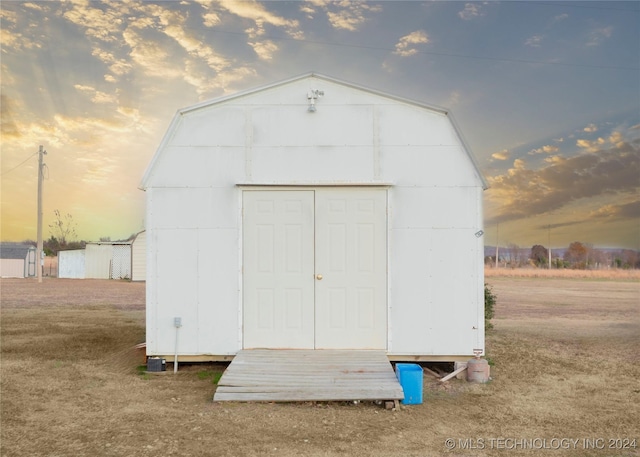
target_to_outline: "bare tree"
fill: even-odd
[[[58,209],[54,210],[55,218],[54,222],[49,225],[50,231],[52,232],[52,236],[56,238],[61,248],[64,247],[70,242],[74,241],[77,237],[76,230],[75,231],[77,225],[73,219],[72,215],[68,213],[63,216]]]
[[[507,253],[509,258],[508,262],[512,268],[515,268],[521,266],[523,262],[523,256],[521,248],[517,244],[511,243],[507,245]]]

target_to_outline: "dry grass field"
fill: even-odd
[[[295,403],[289,404],[213,403],[214,379],[225,365],[199,364],[181,366],[179,373],[145,374],[136,368],[143,364],[142,354],[133,347],[144,340],[144,284],[116,281],[45,279],[41,285],[32,280],[1,280],[1,455],[9,457],[38,456],[390,456],[640,456],[640,281],[636,278],[564,278],[517,277],[488,273],[487,280],[498,297],[494,330],[487,335],[487,353],[492,365],[492,381],[484,386],[454,379],[443,386],[429,376],[424,377],[424,404],[389,411],[371,403]]]

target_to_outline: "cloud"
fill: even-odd
[[[167,80],[180,79],[194,86],[200,95],[212,90],[227,90],[229,84],[250,75],[256,74],[254,70],[241,65],[232,57],[228,57],[214,49],[199,33],[199,29],[190,27],[187,23],[191,13],[180,9],[183,3],[120,2],[104,3],[94,9],[92,2],[76,2],[61,16],[80,27],[93,42],[92,55],[107,66],[109,72],[103,76],[106,82],[116,82],[123,76],[141,69],[146,76]],[[291,21],[271,13],[262,5],[254,1],[240,2],[222,0],[214,5],[232,13],[255,21],[258,35],[265,23],[283,27],[297,27],[297,21]],[[277,50],[277,46],[269,41],[252,40],[250,44],[261,59],[268,60]],[[202,18],[204,27],[212,27],[221,21],[218,13],[208,8],[215,3],[201,0],[199,2],[206,10]],[[104,93],[94,93],[93,103],[109,103],[109,97]],[[192,74],[185,70],[189,61],[191,68],[198,67],[198,72]],[[189,59],[203,63],[210,70],[202,72],[199,64]]]
[[[582,130],[585,132],[592,133],[597,131],[598,129],[596,125],[592,123],[591,123]]]
[[[238,82],[250,77],[255,76],[255,70],[242,66],[225,70],[212,77],[208,68],[201,63],[198,59],[186,59],[184,73],[183,77],[184,81],[193,86],[202,100],[209,97],[212,92],[225,93],[230,91],[229,87]]]
[[[109,70],[116,76],[121,76],[131,72],[132,66],[127,60],[118,58],[112,53],[102,49],[95,47],[92,52],[92,55],[107,65]],[[115,80],[112,74],[112,79]]]
[[[621,204],[612,204],[603,206],[594,211],[591,212],[589,216],[593,218],[612,220],[623,218],[636,219],[640,219],[640,200],[630,202]]]
[[[4,24],[2,25],[6,28],[9,25],[14,26],[17,24],[18,20],[18,16],[16,12],[7,10],[5,9],[0,9],[0,18]]]
[[[219,16],[215,13],[207,13],[203,15],[203,24],[207,27],[213,27],[221,23],[221,20]]]
[[[23,3],[22,6],[35,10],[43,12],[46,11],[44,7],[43,6],[36,3],[30,2],[25,2],[27,3]]]
[[[249,42],[258,57],[263,60],[272,60],[274,54],[279,48],[274,42],[270,40],[259,42]]]
[[[325,13],[331,26],[336,29],[340,29],[350,31],[357,31],[359,27],[367,21],[367,15],[373,13],[377,13],[383,10],[381,6],[363,1],[339,0],[335,1],[321,0],[310,0],[300,5],[300,11],[305,14],[306,18],[310,20],[314,19],[319,10]]]
[[[549,154],[553,153],[558,152],[559,148],[556,146],[550,145],[546,145],[536,149],[531,150],[528,154],[532,155],[537,154]]]
[[[71,8],[61,15],[70,22],[85,29],[86,35],[104,42],[111,43],[116,43],[118,42],[125,24],[123,18],[128,11],[127,5],[123,3],[106,3],[107,7],[103,9],[99,8],[93,8],[94,2],[70,2]],[[120,7],[120,10],[114,9],[114,5]]]
[[[523,170],[526,168],[526,164],[524,160],[522,159],[515,159],[513,163],[513,169],[511,170]]]
[[[615,130],[617,131],[613,131],[609,137],[608,141],[612,144],[616,145],[617,147],[621,147],[625,140],[622,132]]]
[[[606,140],[600,137],[595,140],[578,139],[576,142],[576,145],[581,148],[591,152],[595,152],[599,151],[602,146],[606,143]]]
[[[312,7],[306,4],[301,4],[299,8],[299,10],[303,13],[305,13],[306,18],[310,20],[314,20],[314,15],[317,11]]]
[[[269,24],[276,27],[282,27],[286,29],[297,29],[300,23],[296,20],[290,20],[273,13],[267,10],[264,5],[252,0],[243,1],[231,0],[220,0],[218,5],[235,15],[243,18],[252,20],[257,23],[262,24]]]
[[[360,25],[367,21],[366,14],[369,13],[376,13],[382,11],[382,8],[378,5],[369,4],[365,2],[356,1],[342,0],[334,4],[342,8],[340,11],[336,12],[327,11],[327,15],[332,26],[337,29],[343,29],[351,31],[356,31]]]
[[[33,40],[32,37],[28,37],[19,32],[11,31],[7,26],[0,28],[0,43],[2,43],[2,51],[10,50],[19,52],[28,49],[40,48],[41,44]]]
[[[461,93],[458,91],[452,91],[449,96],[447,100],[446,105],[448,107],[452,107],[457,105],[460,101],[462,97]]]
[[[544,36],[540,35],[535,35],[525,40],[525,45],[531,47],[540,47],[542,42],[544,38]]]
[[[419,51],[412,46],[419,44],[424,44],[429,43],[429,38],[425,31],[421,30],[418,30],[400,38],[399,42],[396,44],[394,54],[399,55],[404,57],[414,55]]]
[[[577,225],[582,224],[586,221],[583,219],[579,219],[581,220],[574,220],[556,223],[551,224],[539,225],[534,228],[537,230],[544,230],[555,229],[564,227]]]
[[[508,150],[504,149],[504,150],[496,152],[491,155],[492,160],[498,160],[502,161],[507,160],[510,158],[510,153]]]
[[[143,70],[146,75],[164,79],[174,79],[182,77],[182,70],[174,65],[170,65],[170,56],[166,49],[159,43],[144,39],[135,31],[129,27],[123,34],[124,41],[131,47],[130,58]]]
[[[553,21],[554,22],[559,22],[567,19],[570,16],[566,13],[564,13],[554,16]]]
[[[21,133],[13,119],[13,113],[16,108],[15,102],[9,97],[3,94],[4,95],[0,95],[0,132],[5,142],[10,137],[20,138]]]
[[[534,170],[526,168],[523,161],[518,159],[514,162],[514,166],[504,174],[489,179],[490,187],[488,199],[498,208],[493,221],[505,221],[535,216],[564,207],[570,203],[581,199],[597,197],[615,197],[618,201],[621,195],[631,195],[637,197],[639,188],[638,173],[640,169],[640,140],[621,142],[608,148],[600,148],[596,154],[585,153],[569,158],[563,158],[556,156],[551,160],[547,161],[544,167]],[[620,214],[631,214],[636,207],[632,205],[620,210]]]
[[[613,31],[613,27],[609,26],[595,29],[590,32],[586,46],[590,47],[597,46],[601,45],[604,41],[612,36]]]
[[[459,17],[464,20],[470,20],[480,16],[484,16],[484,12],[481,10],[482,6],[477,3],[466,3],[464,9],[457,13]]]
[[[79,91],[91,96],[91,102],[98,104],[108,104],[117,102],[117,98],[112,94],[108,94],[104,92],[96,90],[95,88],[88,86],[77,84],[73,86]]]
[[[185,29],[182,24],[171,24],[164,27],[164,33],[175,40],[185,51],[192,55],[197,56],[205,61],[209,67],[218,72],[230,66],[230,62],[224,57],[216,53],[214,49],[206,45],[198,38],[189,34]]]
[[[554,163],[558,163],[564,160],[563,157],[562,157],[558,155],[554,155],[554,156],[545,157],[544,160],[545,162],[553,164]]]

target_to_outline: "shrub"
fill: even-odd
[[[496,300],[496,296],[493,292],[491,286],[485,283],[484,290],[484,300],[485,304],[484,308],[485,320],[485,330],[489,330],[493,328],[493,324],[489,321],[494,317],[494,307]]]

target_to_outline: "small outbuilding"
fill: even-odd
[[[243,349],[262,348],[384,350],[391,360],[465,361],[484,348],[484,302],[482,193],[487,184],[449,111],[313,73],[178,110],[146,172],[140,187],[146,191],[147,295],[146,354],[197,361],[223,360]]]
[[[146,281],[146,231],[143,230],[135,235],[131,245],[131,281]]]
[[[80,250],[58,251],[58,277],[63,278],[92,279],[131,279],[132,265],[132,241],[122,241],[112,242],[95,242],[86,244],[85,249]]]
[[[35,277],[37,274],[36,249],[34,246],[18,243],[5,242],[0,244],[0,277],[7,278],[22,278]]]
[[[85,279],[85,259],[86,253],[85,249],[76,249],[74,250],[65,250],[57,252],[58,262],[58,278],[77,279]]]

